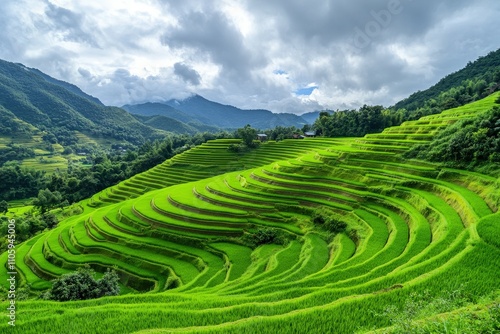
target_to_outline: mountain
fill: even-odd
[[[245,110],[229,105],[225,105],[208,100],[199,95],[195,95],[183,100],[170,100],[163,103],[148,103],[136,105],[127,105],[122,107],[130,112],[137,114],[149,116],[156,114],[173,118],[185,123],[189,123],[195,121],[211,126],[229,129],[239,128],[249,124],[255,128],[264,129],[269,129],[278,126],[295,126],[299,128],[308,123],[302,118],[294,114],[285,113],[281,114],[272,113],[271,111],[259,109],[255,110]]]
[[[320,112],[324,112],[325,111],[331,114],[331,113],[335,112],[331,110],[323,110],[321,111],[315,111],[307,112],[304,114],[300,115],[307,123],[312,124],[318,119]]]
[[[158,129],[175,133],[184,134],[194,134],[198,132],[216,132],[221,131],[221,128],[205,124],[199,120],[166,104],[160,103],[153,103],[149,102],[144,104],[134,105],[124,105],[122,108],[134,115],[134,117],[145,124]]]
[[[449,75],[442,79],[436,84],[428,89],[414,93],[407,98],[395,104],[394,109],[404,109],[412,111],[428,106],[440,108],[433,113],[446,109],[457,107],[485,97],[500,89],[500,48],[483,57],[478,58],[475,62],[470,62],[462,69]]]
[[[123,109],[131,113],[136,115],[147,116],[164,116],[185,123],[196,122],[196,118],[193,117],[169,105],[162,103],[156,103],[148,102],[143,104],[131,105],[126,105],[122,106]]]
[[[0,112],[3,120],[10,120],[10,123],[29,125],[32,132],[24,135],[38,135],[52,137],[51,142],[65,145],[78,143],[79,139],[82,135],[92,138],[106,139],[124,141],[138,145],[148,139],[159,137],[162,133],[142,123],[124,110],[116,107],[106,107],[98,99],[86,94],[75,86],[55,79],[35,69],[31,69],[22,65],[0,60]],[[11,130],[2,124],[0,131],[0,135],[12,135]]]
[[[78,87],[70,83],[53,78],[37,69],[33,68],[29,68],[25,67],[26,69],[27,70],[39,75],[49,82],[57,85],[75,94],[85,98],[89,100],[102,106],[104,106],[104,104],[97,98],[92,96],[85,93]],[[25,66],[21,64],[17,64],[19,65],[24,67]]]
[[[176,119],[168,117],[162,115],[158,115],[146,116],[134,114],[133,116],[144,124],[145,124],[157,129],[179,134],[186,134],[191,135],[195,134],[199,132],[217,132],[222,130],[217,127],[202,124],[196,121],[191,123],[184,123]]]

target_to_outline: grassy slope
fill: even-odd
[[[462,117],[472,117],[493,105],[499,93],[475,104],[387,129],[384,133],[356,139],[290,141],[266,144],[247,155],[235,156],[226,151],[229,141],[215,141],[203,145],[94,197],[93,204],[101,207],[63,222],[56,229],[18,247],[17,265],[25,280],[35,287],[43,287],[48,277],[89,262],[97,269],[116,264],[124,283],[135,289],[157,291],[177,287],[169,292],[138,294],[81,302],[59,303],[34,301],[20,302],[16,326],[12,333],[163,333],[176,332],[243,333],[334,332],[347,333],[391,326],[390,318],[381,316],[389,305],[403,309],[408,298],[427,293],[436,298],[463,285],[474,299],[485,296],[499,287],[500,250],[494,234],[500,234],[497,217],[498,202],[492,200],[491,192],[499,192],[496,180],[476,173],[442,170],[439,166],[418,161],[405,161],[398,154],[417,142],[430,140],[437,130]],[[319,205],[329,207],[357,233],[345,234],[329,239],[314,231],[308,221],[309,210]],[[253,249],[232,243],[234,237],[256,230],[260,226],[276,226],[296,236],[287,246],[267,245]],[[1,268],[0,282],[5,282],[6,271]],[[239,172],[215,175],[240,168]]]

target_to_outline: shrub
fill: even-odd
[[[286,245],[291,237],[290,235],[282,230],[276,228],[262,227],[257,230],[257,231],[253,233],[245,234],[242,238],[243,242],[248,245],[252,247],[256,247],[260,245],[271,244]]]
[[[115,271],[108,270],[101,279],[97,280],[94,277],[94,270],[87,268],[81,269],[81,268],[76,272],[63,275],[58,279],[54,280],[52,288],[45,293],[41,298],[59,301],[68,301],[92,299],[107,296],[114,296],[119,294],[120,290],[118,282],[119,280],[118,276]]]
[[[311,218],[314,225],[319,227],[329,232],[336,233],[334,234],[340,233],[345,231],[347,227],[346,223],[334,217],[334,213],[332,211],[325,208],[319,208],[314,211]]]
[[[228,151],[232,152],[233,153],[238,153],[244,151],[244,147],[240,144],[232,144],[228,147]]]

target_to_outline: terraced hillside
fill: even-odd
[[[103,206],[90,213],[64,221],[56,229],[40,235],[18,247],[16,263],[21,279],[36,289],[48,288],[50,279],[87,264],[101,272],[108,267],[115,267],[128,291],[149,292],[82,302],[57,303],[37,301],[19,302],[16,326],[8,331],[14,333],[346,333],[370,331],[391,326],[390,318],[380,316],[388,307],[403,308],[407,300],[417,295],[439,296],[465,287],[472,301],[498,290],[500,284],[499,213],[498,179],[480,174],[444,168],[424,162],[404,160],[400,155],[413,145],[430,140],[441,129],[461,118],[472,117],[491,108],[500,95],[496,93],[483,101],[387,129],[382,133],[355,139],[293,141],[267,144],[237,162],[226,149],[228,141],[215,141],[183,154],[94,198],[94,204]],[[333,216],[349,226],[344,233],[333,235],[312,223],[311,217],[317,208],[328,208]],[[262,232],[276,231],[286,242],[251,245]],[[6,282],[7,270],[2,267],[0,282]],[[224,169],[247,168],[218,175]],[[0,261],[6,262],[7,254],[3,254]],[[1,322],[0,329],[9,326]]]
[[[273,162],[278,159],[289,159],[305,153],[329,147],[338,143],[340,140],[324,138],[308,139],[301,140],[286,140],[279,142],[272,141],[263,143],[256,149],[249,152],[239,153],[233,153],[227,150],[233,144],[240,143],[239,139],[222,139],[210,141],[180,154],[149,170],[94,195],[88,205],[98,207],[137,197],[155,189],[159,189],[178,184],[195,181],[226,173],[231,171],[242,170]]]

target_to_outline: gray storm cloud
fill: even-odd
[[[182,63],[175,63],[174,66],[174,73],[180,77],[186,82],[196,86],[200,84],[201,78],[200,74],[195,70],[190,67],[189,66]]]

